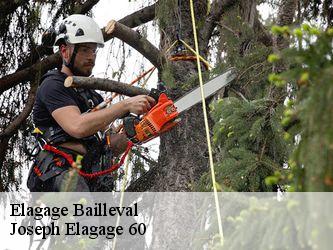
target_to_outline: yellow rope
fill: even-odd
[[[212,69],[212,67],[207,60],[206,60],[201,56],[200,55],[197,51],[193,50],[186,42],[181,39],[180,40],[184,45],[187,49],[188,49],[194,54],[200,58],[208,68]]]
[[[175,41],[174,42],[166,51],[166,55],[171,49],[172,48],[179,42],[177,40]]]
[[[181,40],[177,40],[174,42],[172,44],[166,51],[166,54],[180,41],[183,45],[195,55],[198,55],[201,61],[205,64],[208,69],[212,69],[212,67],[207,60],[206,60],[192,48],[191,47],[191,46],[187,44],[184,40],[180,39]]]
[[[221,216],[218,198],[216,185],[215,174],[211,144],[210,139],[208,122],[206,104],[204,96],[203,82],[202,77],[201,67],[200,60],[199,52],[197,35],[196,30],[195,17],[194,13],[193,0],[190,0],[190,5],[192,22],[194,39],[195,43],[195,48],[197,59],[197,64],[201,93],[203,110],[204,116],[204,120],[206,132],[206,136],[208,148],[209,156],[209,160],[211,172],[213,186],[215,202],[217,214],[218,225],[221,245],[223,246],[223,241],[224,241],[222,225]]]
[[[130,150],[126,158],[124,167],[125,171],[124,176],[124,180],[122,184],[120,198],[119,207],[122,207],[123,205],[124,194],[127,183],[128,168],[130,160],[131,154],[131,150]],[[112,248],[112,249],[116,249],[117,234],[116,234],[113,241]],[[117,218],[116,225],[116,229],[119,226],[120,222],[120,216],[119,213]]]

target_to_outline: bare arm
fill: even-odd
[[[109,108],[104,109],[94,112],[82,114],[77,106],[68,106],[61,108],[57,109],[52,112],[52,116],[61,127],[70,135],[76,138],[81,138],[95,134],[97,131],[102,130],[108,125],[115,120],[123,116],[129,112],[137,114],[143,114],[149,111],[155,102],[154,99],[148,96],[142,95],[138,95],[140,96],[131,97],[113,105]]]

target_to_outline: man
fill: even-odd
[[[148,111],[155,103],[155,99],[144,95],[128,98],[109,107],[95,112],[86,112],[104,100],[99,94],[91,90],[65,88],[63,83],[67,76],[75,75],[80,76],[90,76],[95,63],[97,48],[105,46],[101,30],[92,18],[82,15],[72,15],[65,19],[59,28],[54,45],[58,46],[63,62],[61,71],[53,70],[43,76],[41,85],[38,90],[33,110],[33,119],[38,132],[39,140],[51,145],[62,152],[71,155],[75,160],[78,155],[83,155],[82,170],[89,173],[101,171],[110,162],[102,164],[101,160],[105,151],[105,146],[101,138],[96,135],[99,131],[103,131],[111,122],[129,113],[142,114]],[[91,180],[77,174],[73,178],[73,170],[67,160],[58,154],[43,150],[39,154],[30,171],[28,181],[28,186],[31,191],[108,191],[111,187],[106,187],[104,183],[111,176],[95,178]],[[114,135],[111,139],[111,149],[113,156],[119,154],[125,150],[127,142],[125,135]],[[109,182],[108,186],[113,184]]]

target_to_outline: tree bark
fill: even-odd
[[[271,47],[273,44],[273,39],[271,35],[266,28],[261,22],[258,17],[258,15],[257,15],[254,22],[254,29],[257,34],[258,34],[258,38],[257,39],[267,47]]]
[[[192,189],[193,185],[207,168],[208,157],[207,152],[206,138],[204,128],[204,124],[201,103],[181,116],[182,120],[180,124],[171,131],[161,136],[159,164],[162,169],[156,168],[152,168],[144,175],[130,185],[127,191],[143,192],[147,190],[156,191],[188,191]],[[205,19],[204,26],[198,31],[199,35],[199,47],[201,48],[200,55],[206,58],[209,40],[215,27],[222,14],[226,12],[240,1],[236,0],[217,0],[213,2],[210,13],[205,18],[206,10],[206,2],[202,0],[195,3],[195,13],[201,15],[201,19]],[[191,78],[197,75],[195,63],[189,62],[181,61],[172,63],[171,68],[176,81],[174,85],[181,86]],[[168,25],[161,33],[161,42],[160,46],[162,50],[166,50],[177,37],[177,30],[179,18],[175,15],[176,11],[168,15]],[[193,33],[188,1],[182,1],[181,17],[182,21],[181,39],[186,40],[193,48]],[[172,98],[177,100],[184,92],[181,87],[173,88],[172,94]],[[158,2],[163,5],[163,0]],[[201,13],[197,13],[199,9]]]
[[[195,183],[207,169],[207,157],[206,155],[207,149],[202,110],[202,105],[200,104],[194,107],[184,114],[181,115],[181,123],[169,132],[162,135],[161,138],[159,162],[159,169],[151,191],[190,191]],[[181,96],[183,92],[182,85],[188,81],[192,77],[197,78],[197,69],[195,63],[191,62],[179,61],[181,62],[171,63],[171,71],[176,83],[175,98]],[[180,7],[179,5],[182,24],[182,39],[188,42],[191,47],[194,47],[193,42],[193,33],[190,11],[189,1],[183,1]],[[173,14],[176,12],[170,12],[168,17],[169,25],[162,30],[163,38],[161,42],[162,46],[167,46],[167,41],[174,41],[177,37],[177,29],[179,19]],[[194,2],[195,13],[197,24],[201,21],[205,20],[207,9],[207,2],[204,0]],[[206,46],[200,53],[204,58],[207,56]],[[203,37],[199,36],[199,45],[204,43]]]
[[[132,28],[137,27],[154,19],[155,17],[155,9],[158,2],[156,3],[151,5],[133,13],[119,20],[118,22],[130,28]]]
[[[133,86],[131,86],[128,84],[115,81],[109,79],[97,78],[84,77],[74,76],[68,76],[63,84],[67,87],[74,87],[91,89],[95,89],[105,91],[116,92],[116,93],[128,96],[144,95],[148,95],[149,91],[145,89]]]
[[[149,191],[162,192],[173,192],[192,191],[194,185],[208,168],[207,146],[202,109],[202,105],[198,104],[188,111],[181,115],[181,120],[180,124],[167,133],[161,135],[160,140],[159,166],[152,169],[150,173],[144,176],[150,182],[149,187]],[[168,249],[171,243],[178,249],[188,249],[193,247],[186,245],[181,245],[181,242],[191,242],[191,235],[194,229],[190,224],[187,234],[176,232],[180,221],[175,218],[181,218],[185,221],[189,221],[194,216],[191,203],[187,203],[181,210],[172,200],[168,200],[167,196],[155,203],[153,224],[154,232],[151,249]],[[161,50],[165,50],[179,37],[194,48],[194,43],[189,1],[181,1],[181,5],[175,6],[176,1],[172,1],[174,5],[171,7],[168,0],[160,1],[160,9],[170,8],[162,14],[167,25],[161,27]],[[171,83],[172,79],[161,79],[174,88],[173,98],[179,98],[185,91],[184,85],[191,79],[197,79],[197,71],[195,62],[180,61],[178,62],[170,62],[167,68],[175,81]],[[207,11],[207,0],[196,0],[194,4],[196,23],[204,23]],[[205,37],[199,34],[198,39],[200,49],[199,54],[205,58],[207,57],[207,47],[205,43]],[[168,234],[168,238],[160,237],[160,233]],[[179,30],[179,22],[181,19],[181,30]],[[168,210],[165,209],[165,204],[168,204]],[[194,85],[198,85],[198,81],[196,80]],[[188,211],[186,213],[179,211]]]
[[[282,26],[288,26],[293,24],[293,20],[295,16],[297,5],[297,0],[282,0],[280,6],[278,10],[277,25]],[[285,48],[289,47],[290,41],[289,37],[285,37],[281,35],[273,36],[273,49],[275,53],[278,53]],[[270,98],[275,100],[280,103],[284,101],[284,100],[287,95],[287,89],[283,89],[273,86],[269,94]],[[287,69],[288,66],[286,64],[282,59],[281,61],[277,62],[272,71],[279,73]]]
[[[297,4],[297,0],[282,0],[278,12],[277,22],[276,22],[278,26],[292,25],[295,16]],[[288,47],[290,42],[289,38],[278,35],[280,36],[275,36],[273,41],[274,45],[274,46],[277,50],[281,50]]]

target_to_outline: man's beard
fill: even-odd
[[[92,73],[92,69],[88,71],[84,71],[79,68],[74,66],[73,68],[73,72],[72,72],[74,76],[80,76],[89,77]]]

